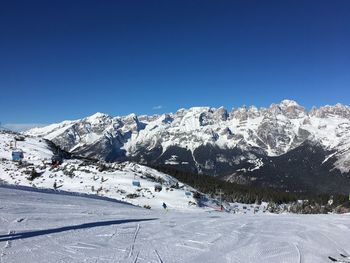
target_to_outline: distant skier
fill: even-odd
[[[167,206],[164,201],[162,205],[165,210],[167,209]]]

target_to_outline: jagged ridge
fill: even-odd
[[[259,170],[272,158],[285,155],[294,149],[300,147],[306,142],[310,142],[320,147],[315,147],[315,151],[322,149],[324,159],[318,161],[320,166],[327,161],[328,174],[348,175],[350,168],[350,156],[349,152],[350,140],[350,107],[343,105],[325,106],[308,111],[293,100],[285,100],[278,104],[272,104],[269,108],[241,107],[228,112],[225,108],[195,107],[188,109],[180,109],[175,113],[150,116],[137,116],[133,114],[122,117],[113,117],[102,113],[98,113],[83,119],[72,121],[67,121],[41,128],[32,129],[26,134],[46,137],[68,151],[86,156],[112,161],[125,160],[133,160],[144,164],[169,165],[182,169],[221,176],[245,183],[253,181],[249,175],[254,171]]]

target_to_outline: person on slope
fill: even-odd
[[[167,209],[167,206],[164,201],[162,205],[165,210]]]

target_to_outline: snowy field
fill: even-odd
[[[232,214],[216,212],[192,211],[191,213],[172,210],[167,211],[145,209],[126,204],[88,198],[0,188],[0,262],[148,262],[276,262],[331,262],[327,256],[339,258],[341,254],[350,254],[350,215],[316,215]]]

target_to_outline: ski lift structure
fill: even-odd
[[[136,175],[134,173],[134,178],[132,182],[132,186],[137,187],[141,187],[140,181],[136,179]]]
[[[141,187],[140,181],[138,180],[133,180],[132,183],[133,186],[137,187]]]
[[[185,192],[186,197],[191,197],[192,196],[192,192],[188,191]]]
[[[19,162],[23,160],[24,156],[23,151],[18,149],[16,149],[12,151],[12,160],[15,162]]]

